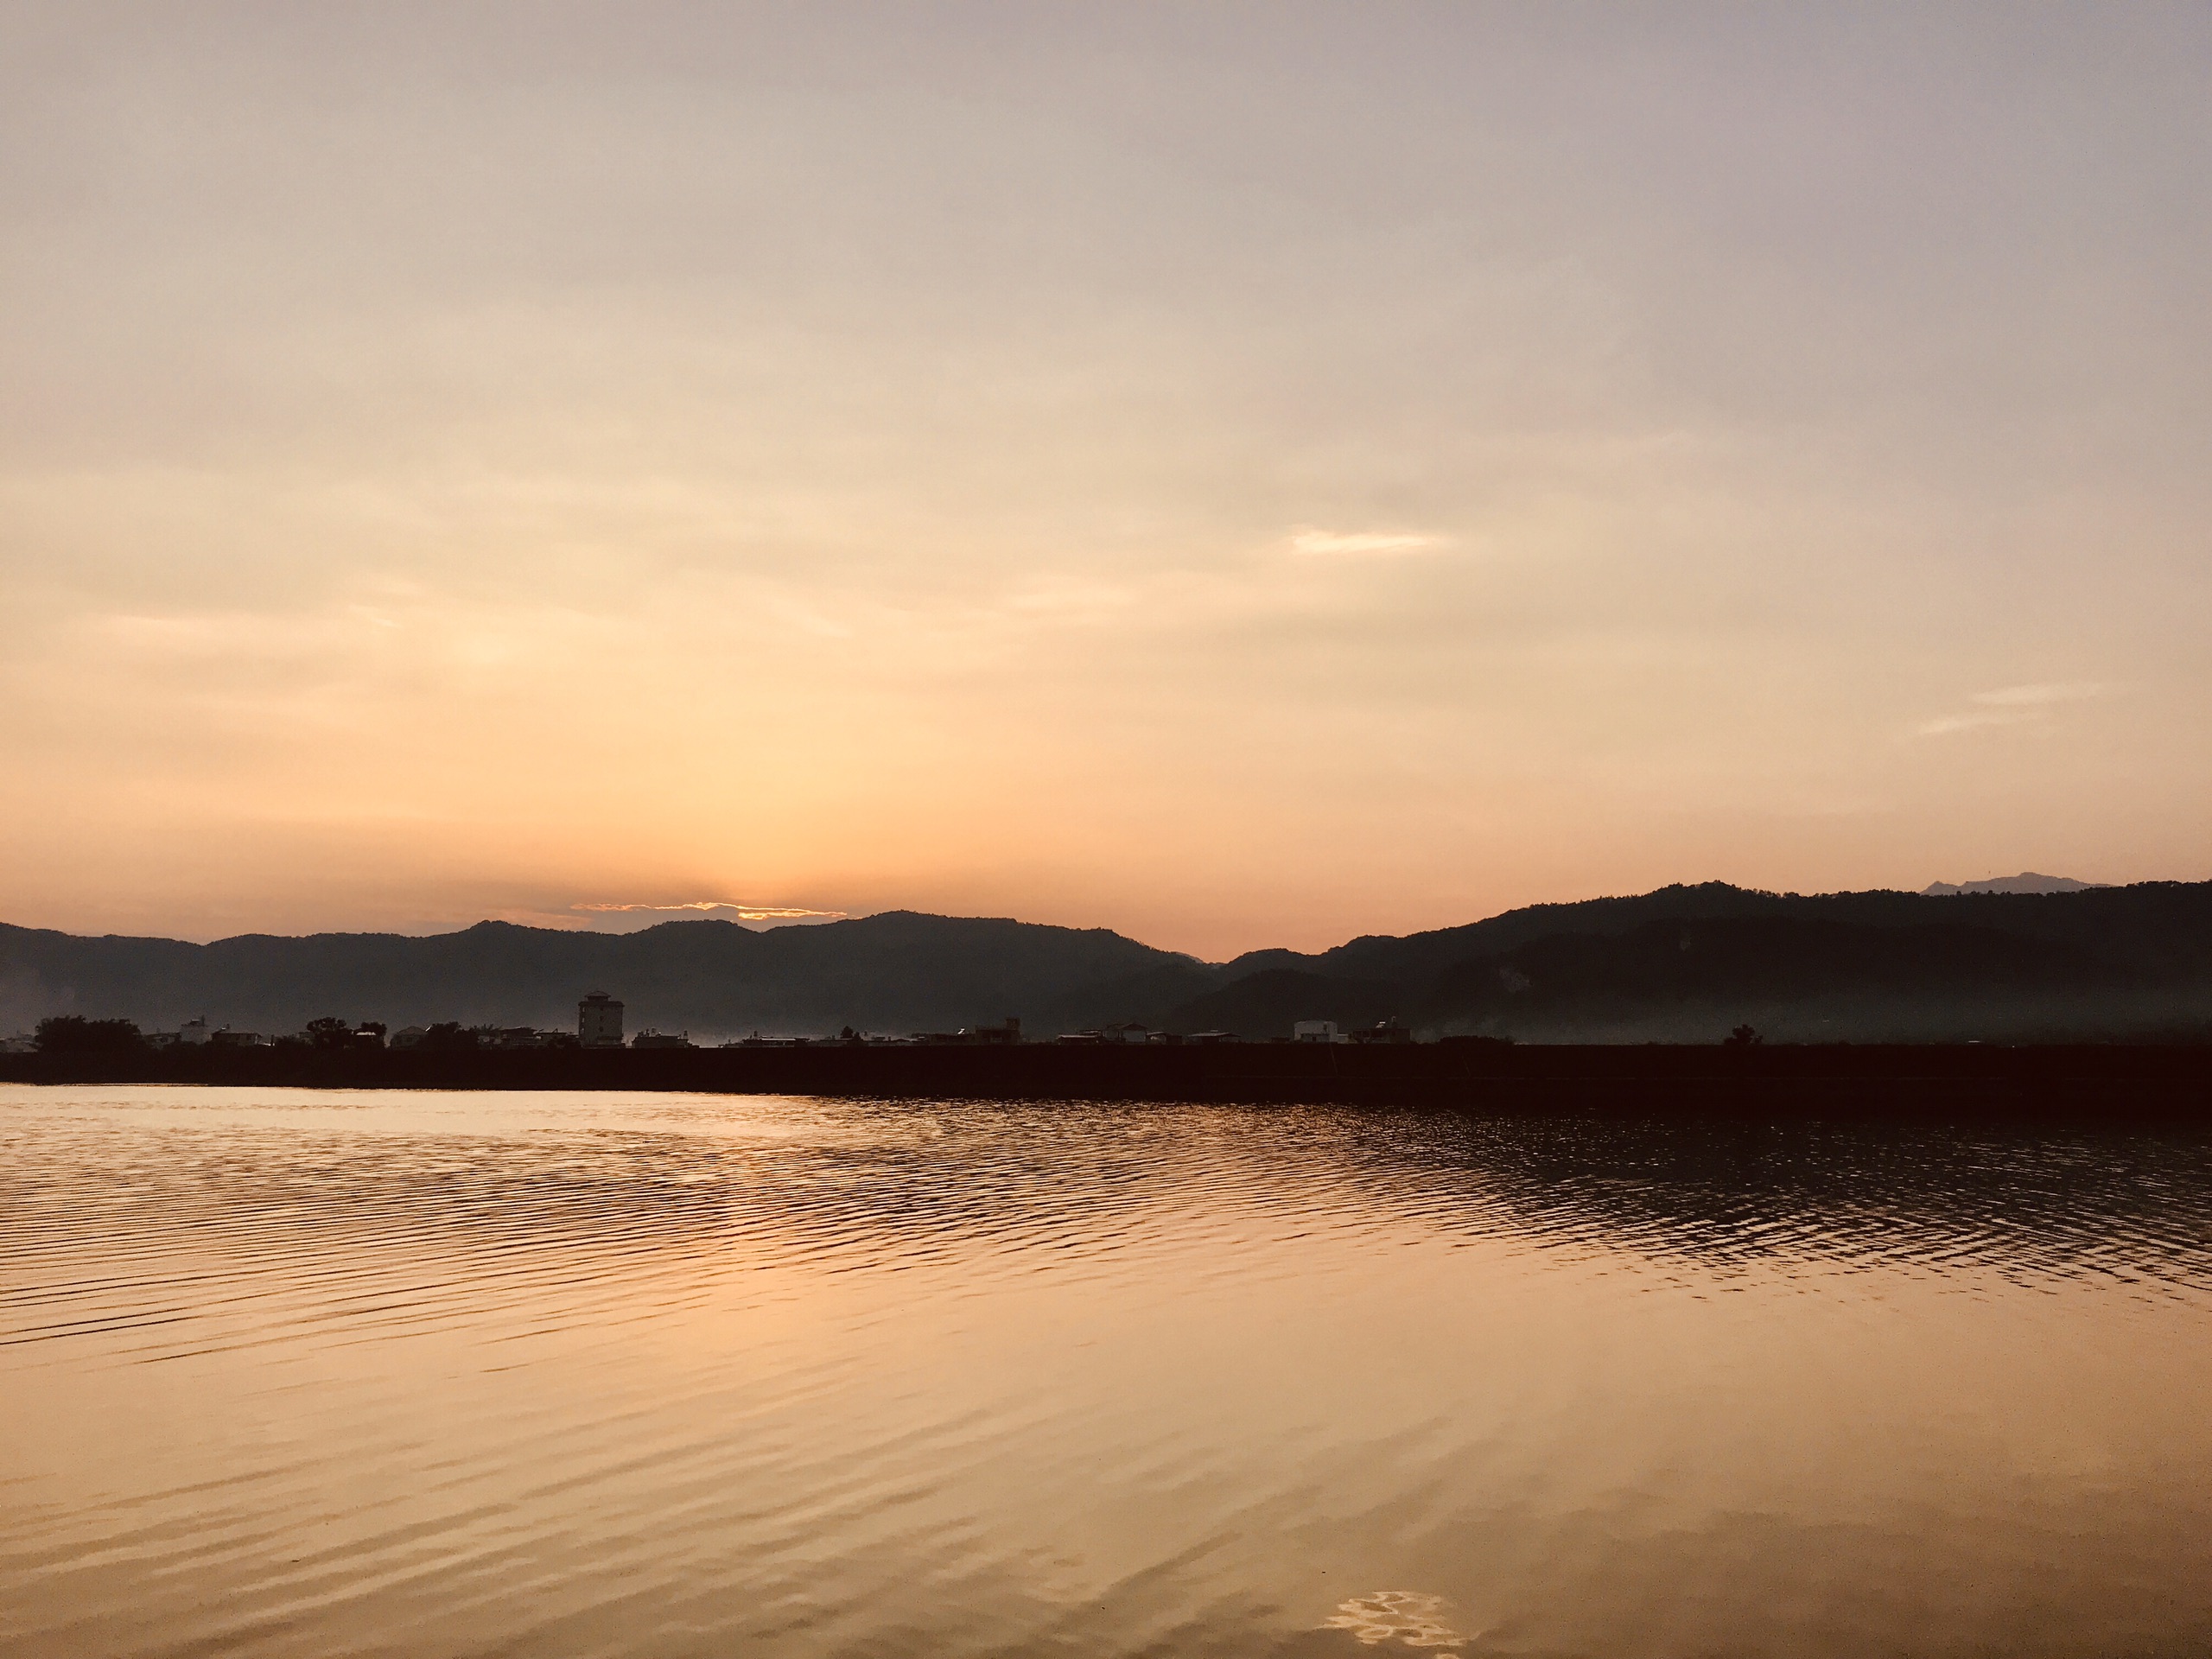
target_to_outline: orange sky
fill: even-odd
[[[2101,880],[2210,876],[2212,364],[2212,22],[2199,8],[1872,14],[1355,6],[1057,13],[951,6],[853,13],[652,7],[22,9],[0,20],[0,920],[167,935],[652,918],[576,906],[715,900],[849,912],[908,906],[1110,927],[1205,956],[1457,923],[1516,904],[1713,878],[1803,891],[2040,870]]]

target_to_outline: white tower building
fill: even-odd
[[[578,1001],[578,1038],[583,1047],[620,1047],[623,1044],[624,1003],[602,991],[593,991]]]

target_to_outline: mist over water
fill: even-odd
[[[1480,1117],[1314,1109],[977,1105],[687,1096],[8,1087],[0,1099],[0,1646],[11,1655],[1350,1655],[1413,1649],[1529,1655],[2202,1654],[2212,1630],[2212,1134]]]

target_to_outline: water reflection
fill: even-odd
[[[1987,1128],[1715,1120],[1446,1120],[1408,1129],[1408,1179],[1433,1179],[1440,1189],[1435,1214],[1459,1211],[1475,1227],[1508,1226],[1551,1243],[1688,1257],[1710,1266],[1795,1259],[1954,1271],[1972,1266],[2023,1280],[2092,1273],[2202,1286],[2212,1249],[2203,1222],[2212,1212],[2212,1135],[2041,1130],[2010,1136]]]
[[[2212,1437],[2194,1402],[2212,1342],[2212,1135],[1457,1116],[1335,1110],[142,1090],[0,1090],[0,1384],[17,1431],[0,1448],[0,1644],[11,1653],[1350,1654],[1367,1645],[1524,1653],[2196,1652],[2212,1632]]]
[[[1471,1640],[1444,1622],[1445,1603],[1442,1597],[1409,1591],[1382,1591],[1345,1600],[1322,1628],[1345,1630],[1363,1645],[1370,1646],[1395,1643],[1409,1648],[1460,1649]]]

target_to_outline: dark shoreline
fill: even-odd
[[[647,1051],[553,1049],[448,1053],[207,1048],[134,1055],[37,1054],[0,1057],[0,1081],[35,1084],[137,1084],[449,1090],[635,1090],[906,1098],[1371,1104],[1495,1112],[1735,1110],[1790,1116],[1847,1114],[2156,1118],[2212,1123],[2212,1046],[1775,1046],[1749,1048],[1667,1046],[1313,1046],[1256,1045],[1162,1047],[813,1046]]]

